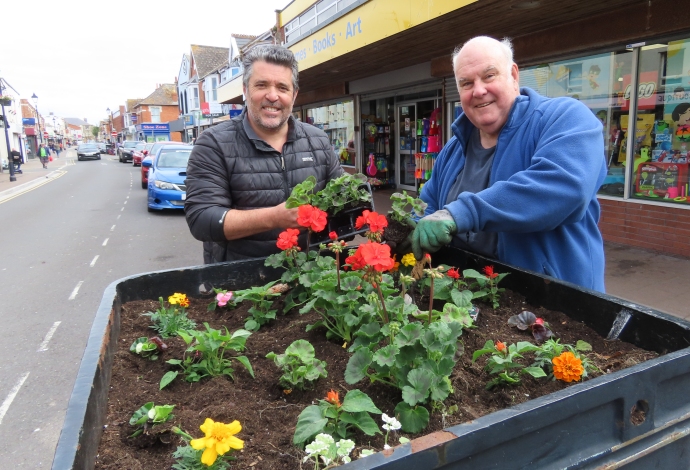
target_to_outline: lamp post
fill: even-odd
[[[38,136],[37,143],[42,143],[42,133],[40,123],[40,113],[39,115],[37,104],[38,106],[38,98],[37,96],[34,92],[31,98],[34,104],[34,107],[36,112],[36,116],[38,127]],[[40,153],[37,148],[36,152],[38,156],[39,152]]]
[[[8,122],[5,111],[4,101],[0,101],[0,106],[2,113],[3,126],[4,130],[6,143],[7,147],[8,163],[10,177],[9,179],[11,183],[16,181],[14,170],[14,166],[13,157],[11,153],[11,149],[9,137],[8,132]],[[2,82],[2,80],[0,77],[0,94],[1,96],[5,88]]]

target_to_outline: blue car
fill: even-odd
[[[142,161],[142,166],[148,168],[148,193],[147,204],[149,212],[166,209],[183,209],[186,195],[186,188],[185,184],[187,164],[193,146],[182,144],[169,144],[161,147],[151,159],[147,158]]]

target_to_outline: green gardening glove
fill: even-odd
[[[430,215],[423,218],[417,223],[417,227],[412,234],[412,250],[416,259],[421,260],[425,253],[434,253],[444,246],[450,243],[457,232],[457,226],[451,214],[447,210],[443,209],[437,211]]]

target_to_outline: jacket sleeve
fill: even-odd
[[[221,242],[226,241],[223,229],[224,214],[233,206],[229,188],[228,171],[224,157],[220,152],[219,146],[212,132],[207,132],[201,134],[196,141],[189,159],[187,168],[186,189],[185,216],[191,233],[196,239],[206,242],[210,241]]]
[[[453,216],[460,232],[472,231],[509,232],[523,233],[549,231],[561,225],[577,222],[583,218],[605,176],[605,163],[601,123],[583,103],[569,99],[554,100],[553,104],[533,118],[536,122],[528,124],[528,137],[522,140],[514,138],[506,143],[507,149],[501,150],[502,160],[495,163],[493,170],[499,174],[490,187],[477,193],[462,192],[458,199],[446,206]],[[500,175],[503,170],[517,164],[525,168],[509,174]],[[535,136],[537,141],[530,156],[525,149]]]

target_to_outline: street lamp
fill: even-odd
[[[38,98],[37,96],[34,92],[31,98],[34,104],[35,109],[36,113],[36,117],[38,125],[38,131],[39,136],[38,137],[38,142],[39,140],[41,144],[42,142],[42,135],[40,123],[40,113],[39,115],[37,104],[38,106]],[[37,149],[37,154],[39,153]]]
[[[0,107],[2,114],[3,125],[6,143],[7,147],[8,163],[10,182],[15,182],[16,180],[14,169],[14,162],[13,157],[11,152],[11,148],[9,139],[8,130],[9,123],[6,114],[4,105],[4,101],[0,101]],[[2,78],[0,78],[0,96],[1,96],[5,88],[2,82]]]

